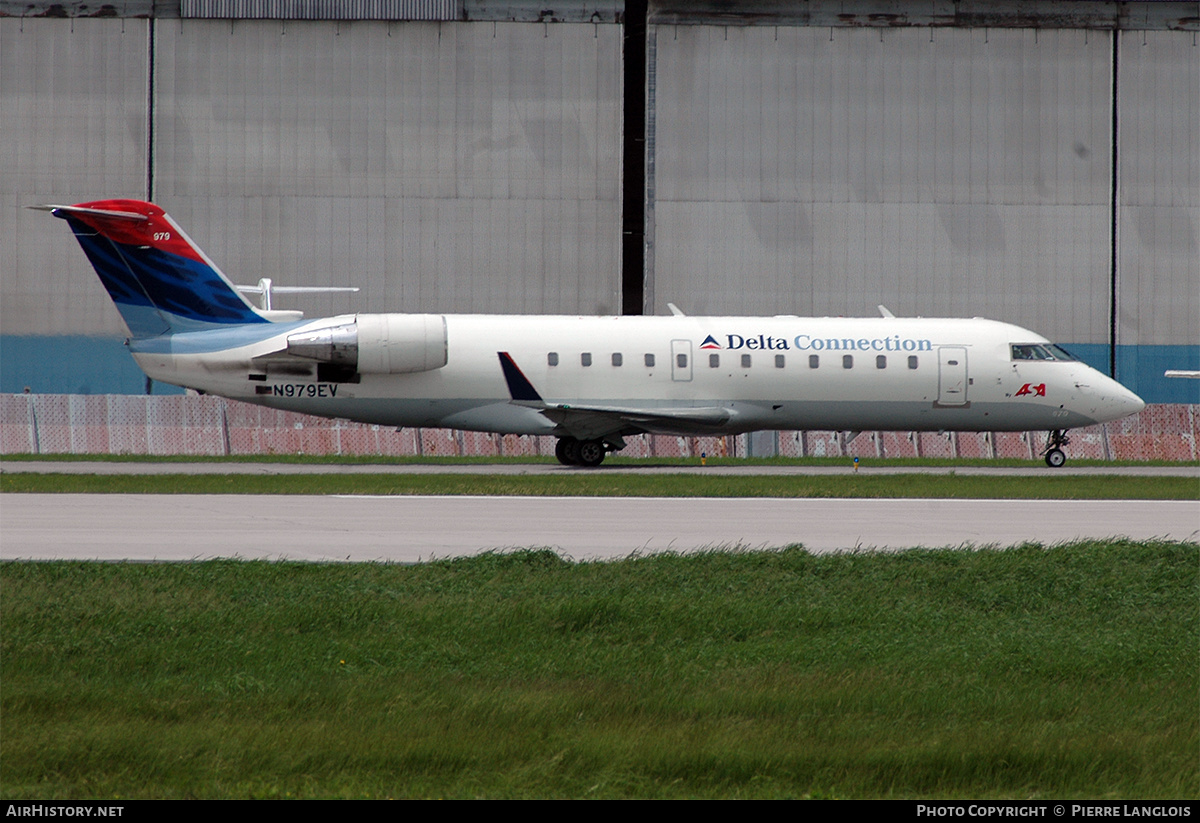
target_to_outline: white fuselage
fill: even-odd
[[[437,426],[504,433],[568,435],[581,438],[655,431],[683,433],[733,433],[763,429],[1056,431],[1120,418],[1141,409],[1142,401],[1115,381],[1078,361],[1014,360],[1012,345],[1048,342],[1043,337],[1020,327],[984,319],[741,317],[607,317],[444,315],[444,365],[413,372],[356,374],[352,379],[329,379],[312,360],[286,353],[288,336],[355,322],[356,315],[258,327],[252,340],[238,330],[175,335],[160,342],[135,341],[132,348],[139,364],[152,378],[270,407],[395,426]],[[505,351],[546,403],[568,411],[553,419],[541,409],[515,402],[498,358]],[[633,424],[620,410],[684,414],[684,422],[672,424],[656,418]],[[721,422],[686,422],[688,409],[723,409]],[[572,416],[573,407],[601,410],[597,414]]]

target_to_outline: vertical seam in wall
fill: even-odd
[[[1119,293],[1119,158],[1119,91],[1118,86],[1120,29],[1115,27],[1112,33],[1111,84],[1111,109],[1112,113],[1110,158],[1111,168],[1110,201],[1110,305],[1109,331],[1110,351],[1109,364],[1111,377],[1117,378],[1118,307]]]
[[[621,248],[621,313],[625,315],[639,315],[644,313],[645,291],[645,204],[646,124],[647,0],[626,0],[624,17],[623,56],[624,93],[623,98],[623,156],[621,190],[623,195]]]
[[[154,202],[154,173],[155,161],[154,157],[155,135],[155,68],[156,46],[156,18],[152,15],[148,21],[148,45],[147,121],[146,198],[150,202]]]
[[[653,315],[655,300],[655,218],[656,184],[656,85],[657,43],[656,32],[650,32],[647,25],[645,78],[646,86],[645,160],[644,196],[645,200],[644,226],[643,295],[643,313]]]

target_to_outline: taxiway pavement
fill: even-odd
[[[6,494],[0,496],[0,559],[184,561],[224,557],[277,560],[414,562],[516,547],[549,547],[577,560],[621,558],[638,552],[777,547],[799,542],[813,552],[975,545],[1009,546],[1029,541],[1048,545],[1083,538],[1129,537],[1195,541],[1200,537],[1200,505],[1195,501],[1095,500],[1030,500],[510,497]]]

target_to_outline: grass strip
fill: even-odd
[[[0,473],[0,491],[11,493],[268,494],[473,495],[679,497],[886,498],[1137,499],[1200,499],[1200,481],[1185,477],[1048,476],[991,477],[925,474],[820,476],[707,476],[691,474],[630,475],[583,472],[551,475],[415,475],[411,474],[301,475],[100,475]]]
[[[268,797],[697,797],[1178,798],[1200,795],[1198,545],[1086,541],[1067,546],[815,556],[796,546],[778,551],[648,556],[607,563],[572,563],[538,549],[412,566],[228,562],[125,564],[73,562],[0,564],[1,795],[7,798]]]

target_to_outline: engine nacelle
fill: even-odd
[[[292,355],[330,364],[365,374],[391,374],[421,372],[441,368],[448,362],[446,320],[440,315],[384,314],[364,314],[356,316],[353,322],[296,333],[287,337],[287,352]]]

